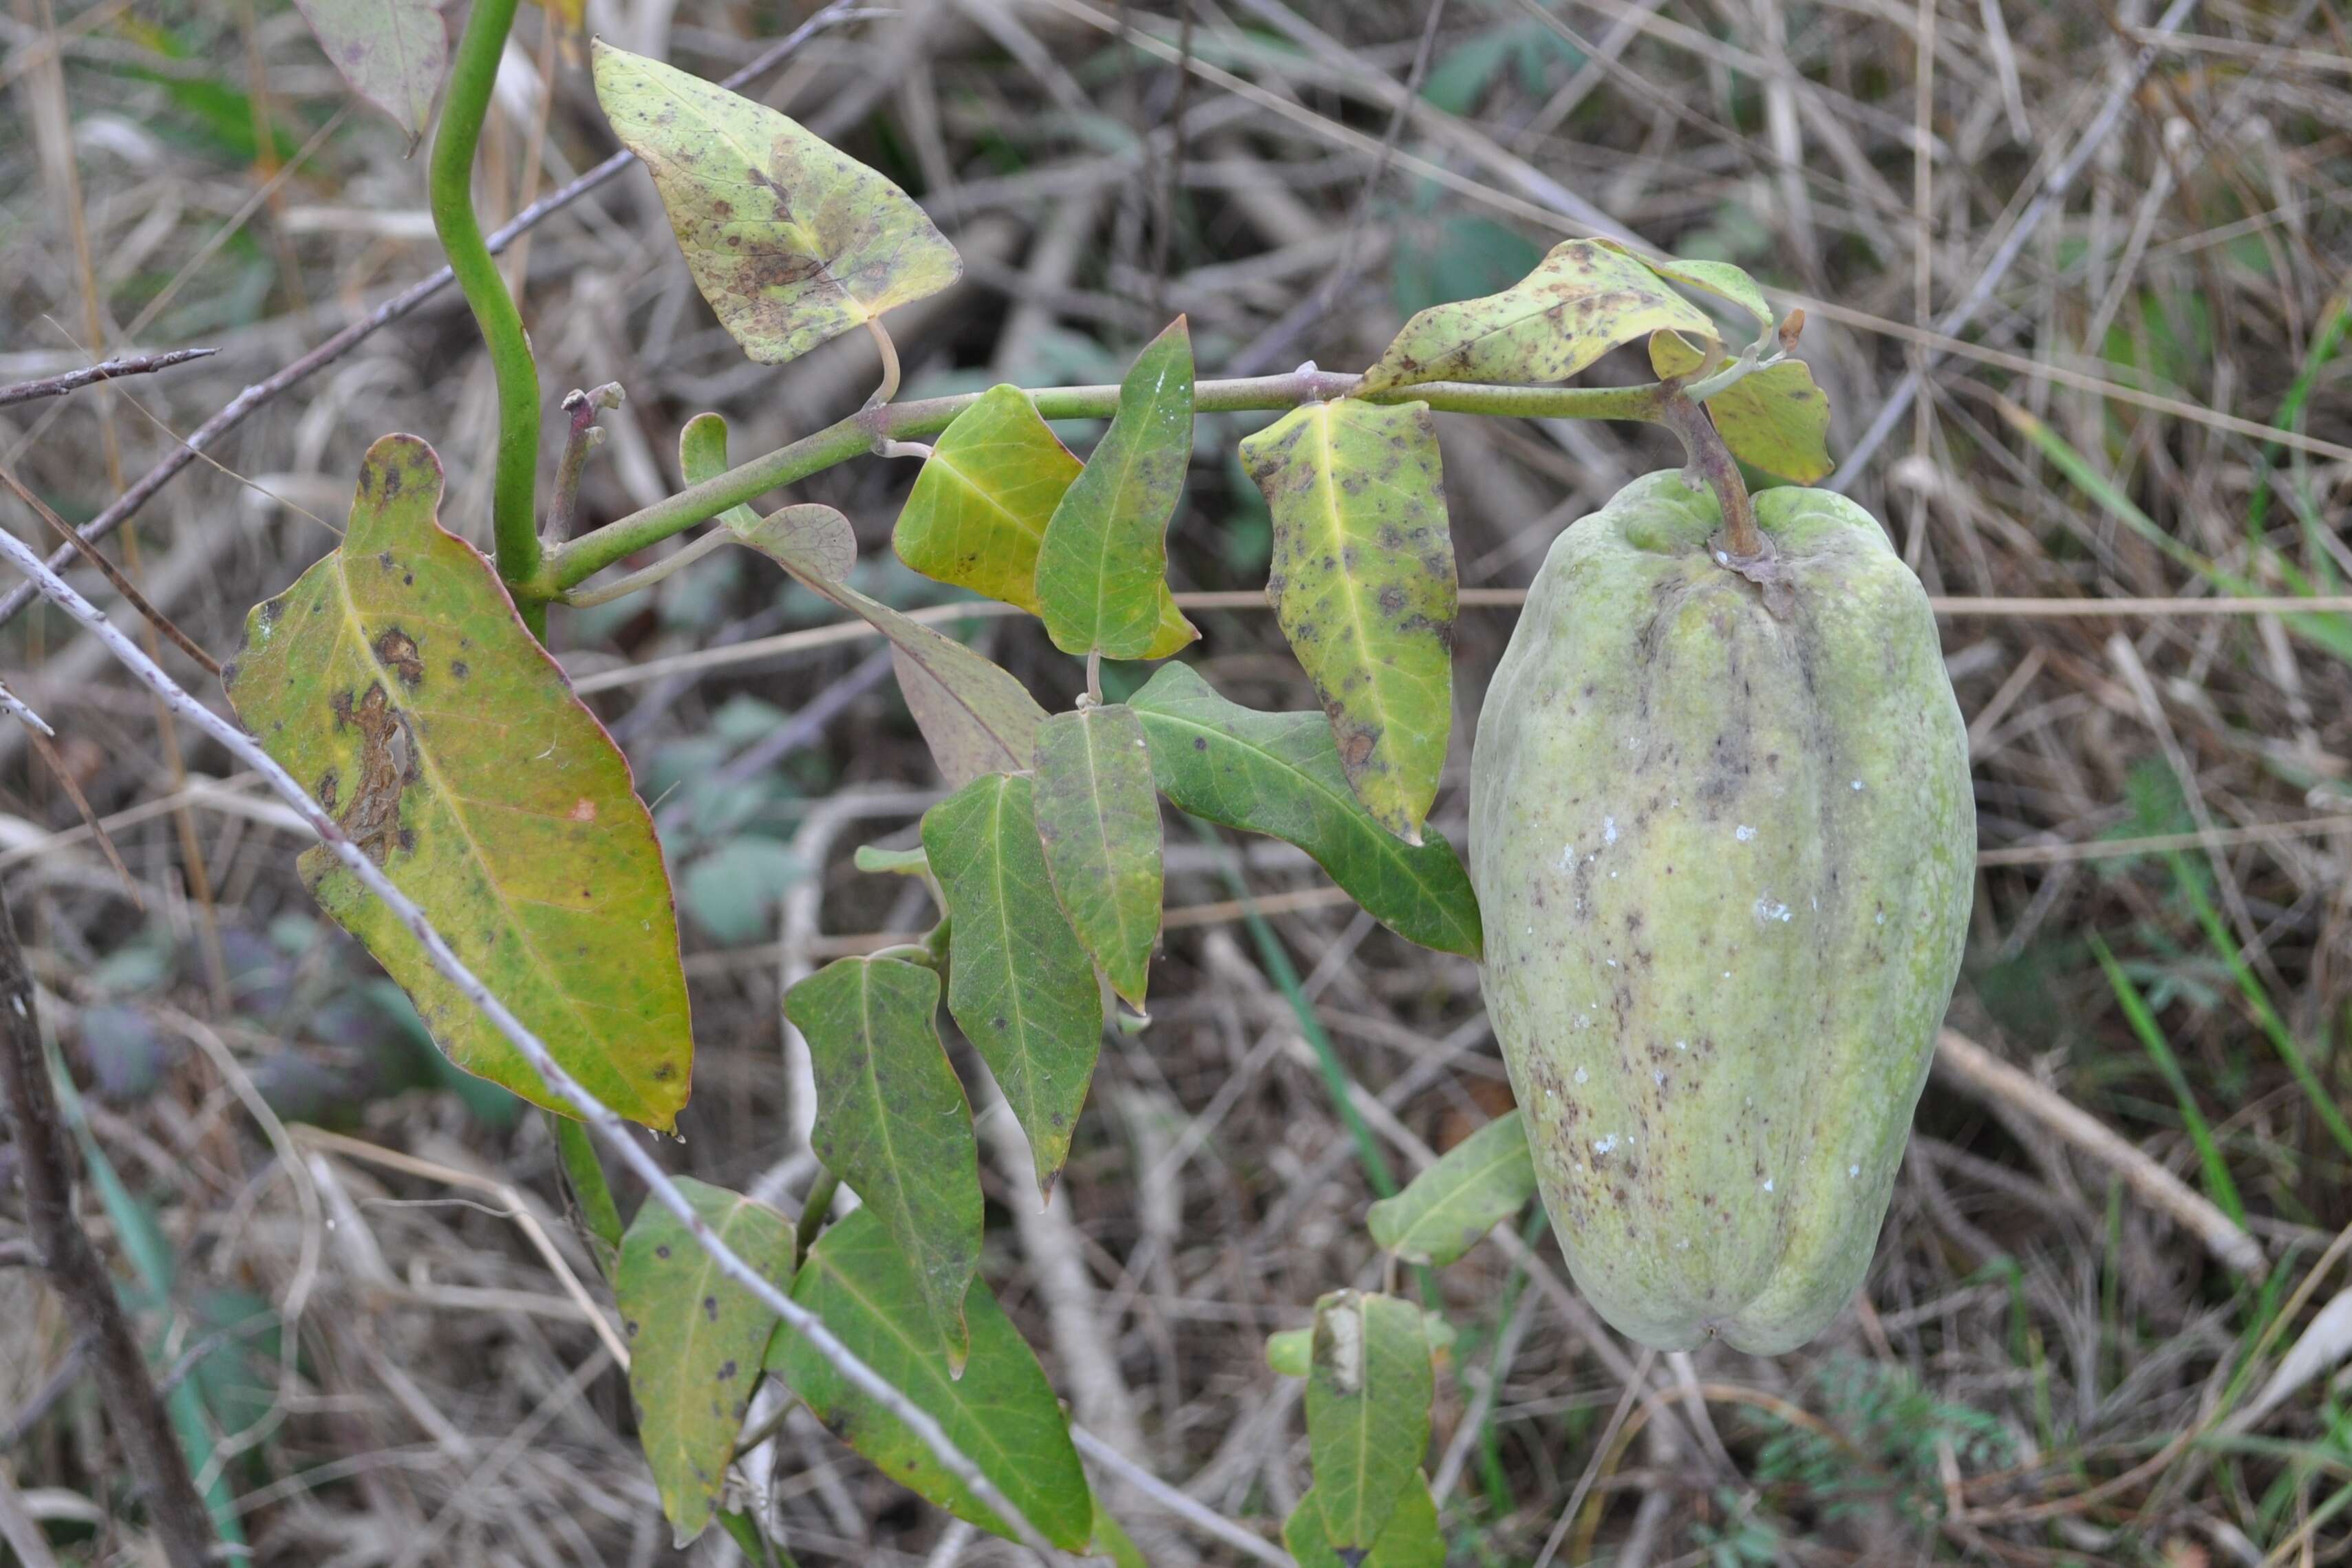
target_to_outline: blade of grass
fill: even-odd
[[[2062,474],[2108,514],[2208,582],[2232,595],[2250,596],[2258,591],[2251,580],[2218,565],[2169,535],[2124,494],[2118,486],[2045,422],[2004,400],[2000,405],[2003,419],[2032,443]],[[2346,662],[2352,663],[2352,621],[2339,615],[2289,613],[2281,618],[2288,628]],[[2312,596],[2308,580],[2282,560],[2276,564],[2300,597]]]
[[[2176,852],[2168,856],[2176,880],[2189,897],[2203,929],[2236,981],[2263,1030],[2308,1097],[2318,1118],[2347,1157],[2352,1157],[2352,1128],[2267,996],[2259,980],[2244,962],[2237,946],[2184,857]]]
[[[2245,1217],[2242,1203],[2205,1117],[2158,1022],[2137,988],[2115,958],[2107,945],[2094,932],[2088,940],[2126,1018],[2161,1076],[2172,1089],[2189,1135],[2199,1154],[2208,1196],[2234,1222],[2242,1226]]]

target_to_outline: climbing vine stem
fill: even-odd
[[[530,583],[541,570],[541,549],[536,525],[535,475],[539,446],[540,388],[538,373],[518,308],[492,257],[472,203],[472,177],[479,136],[518,0],[474,0],[451,69],[429,166],[430,205],[438,238],[487,344],[496,378],[499,411],[493,497],[493,535],[499,575],[513,588]],[[518,603],[535,635],[544,635],[544,596],[517,591]]]

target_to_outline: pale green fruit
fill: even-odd
[[[1472,768],[1472,870],[1486,925],[1485,997],[1528,1130],[1543,1198],[1578,1285],[1612,1326],[1649,1346],[1686,1350],[1716,1334],[1751,1353],[1785,1352],[1818,1335],[1851,1298],[1869,1262],[1960,958],[1973,883],[1974,819],[1966,736],[1925,593],[1869,515],[1842,496],[1796,487],[1760,492],[1754,507],[1795,592],[1788,619],[1768,613],[1758,589],[1712,558],[1717,504],[1671,471],[1639,479],[1555,541],[1485,700]]]

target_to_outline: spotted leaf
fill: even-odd
[[[443,473],[433,450],[415,436],[389,435],[368,451],[341,546],[247,618],[244,648],[223,675],[237,716],[428,916],[462,961],[608,1106],[665,1130],[687,1098],[692,1042],[671,891],[649,815],[635,791],[626,760],[518,616],[490,562],[436,522]],[[416,936],[321,847],[304,853],[299,869],[322,907],[361,940],[410,995],[436,1042],[457,1065],[567,1115],[572,1111],[430,961]]]

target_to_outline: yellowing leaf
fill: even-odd
[[[942,432],[916,480],[893,531],[894,549],[908,567],[937,580],[963,587],[1036,614],[1035,567],[1038,545],[1054,511],[1084,466],[1058,440],[1021,388],[1003,383],[986,391]]]
[[[1102,996],[1093,970],[1055,902],[1034,810],[1034,786],[1027,777],[993,774],[974,780],[924,814],[922,841],[950,917],[951,958],[949,999],[951,1014],[985,1061],[1030,1144],[1041,1197],[1048,1197],[1066,1155],[1098,1056],[1102,1024]]]
[[[794,1283],[793,1298],[941,1427],[950,1438],[1052,1543],[1075,1552],[1085,1546],[1098,1519],[1060,1406],[1034,1355],[982,1281],[974,1281],[964,1306],[971,1329],[971,1354],[959,1377],[952,1374],[927,1327],[921,1285],[893,1238],[870,1209],[861,1209],[827,1228],[810,1251]],[[777,1328],[767,1363],[824,1423],[888,1477],[965,1521],[1006,1536],[1008,1526],[941,1468],[928,1444],[844,1377],[832,1363],[789,1327]]]
[[[296,5],[335,68],[357,93],[385,110],[409,136],[413,145],[431,121],[435,102],[447,72],[448,26],[436,0],[296,0]]]
[[[1302,406],[1240,444],[1241,456],[1272,508],[1273,555],[1267,592],[1282,629],[1321,697],[1349,782],[1375,820],[1409,843],[1417,843],[1446,755],[1451,718],[1451,656],[1457,587],[1433,423],[1425,404],[1381,406],[1343,399]]]
[[[1143,350],[1122,382],[1117,414],[1081,474],[1063,495],[1038,544],[1035,589],[1043,617],[1055,647],[1071,653],[1097,652],[1117,660],[1165,656],[1198,635],[1175,609],[1166,581],[1166,528],[1181,493],[1192,447],[1193,363],[1187,320],[1181,317]],[[1182,633],[1171,644],[1171,621]]]
[[[1441,380],[1537,383],[1566,380],[1614,347],[1670,328],[1713,339],[1716,331],[1707,318],[1636,258],[1597,240],[1571,240],[1556,246],[1532,274],[1508,290],[1479,298],[1432,307],[1415,315],[1362,381],[1363,392]]]
[[[1652,333],[1649,340],[1649,353],[1654,371],[1661,381],[1688,377],[1705,369],[1713,357],[1707,346],[1694,345],[1678,332],[1662,329]]]
[[[223,676],[240,722],[336,816],[345,831],[426,914],[455,951],[589,1089],[624,1115],[666,1130],[687,1098],[692,1044],[670,888],[648,814],[635,792],[625,759],[520,620],[488,561],[435,521],[443,474],[432,449],[414,436],[394,435],[369,449],[341,547],[247,618],[245,646]],[[303,854],[301,873],[326,911],[362,940],[413,999],[436,1040],[456,1063],[562,1114],[573,1111],[430,964],[418,939],[320,847]]]
[[[1832,473],[1834,465],[1825,447],[1830,412],[1827,397],[1813,382],[1807,364],[1792,359],[1748,375],[1708,400],[1706,406],[1733,455],[1768,473],[1801,484],[1809,484]]]
[[[850,587],[841,579],[856,553],[846,519],[832,508],[803,503],[761,520],[747,506],[731,509],[719,519],[744,542],[762,550],[809,588],[865,619],[892,643],[894,666],[908,705],[950,786],[957,788],[989,772],[1026,770],[1044,711],[1018,680],[978,653]],[[719,415],[698,415],[681,442],[681,464],[688,484],[698,483],[726,470],[726,426]]]
[[[649,167],[692,275],[721,322],[753,361],[783,363],[895,307],[936,293],[961,276],[961,259],[920,207],[898,186],[772,110],[674,68],[598,42],[593,47],[596,92],[617,137]]]
[[[931,1339],[957,1371],[963,1367],[968,1342],[963,1300],[978,1262],[982,1218],[976,1143],[968,1100],[936,1032],[939,977],[929,967],[894,958],[851,957],[835,961],[793,986],[784,1000],[785,1014],[807,1040],[818,1093],[812,1145],[822,1162],[853,1189],[910,1261],[930,1326]]]
[[[679,1548],[699,1536],[712,1516],[776,1319],[746,1288],[724,1277],[685,1223],[662,1204],[645,1201],[623,1239],[613,1283],[631,1354],[627,1383],[638,1411],[642,1445]],[[774,1209],[727,1190],[681,1176],[674,1179],[709,1230],[780,1290],[791,1286],[795,1244],[793,1224]]]

